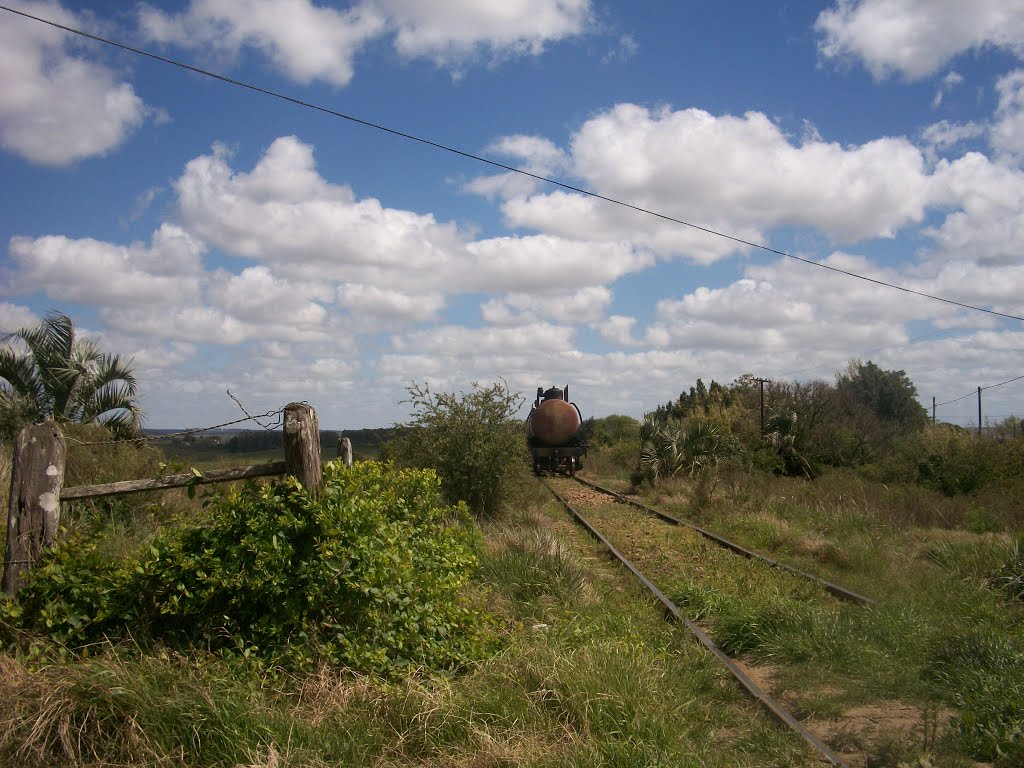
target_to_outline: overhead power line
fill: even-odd
[[[954,399],[940,403],[935,403],[933,407],[937,408],[946,405],[957,402],[959,401],[976,395],[976,391],[971,391],[966,394]]]
[[[995,384],[981,387],[982,391],[1002,386],[1006,384],[1014,382],[1019,380],[1024,379],[1024,375],[1023,375]]]
[[[448,145],[364,119],[272,90],[207,70],[139,48],[96,35],[0,4],[0,9],[83,37],[233,85],[300,106],[325,113],[345,120],[444,151],[584,195],[734,242],[888,288],[971,310],[1024,322],[1024,317],[997,311],[930,294],[809,259],[677,218],[666,214],[518,168]]]
[[[995,384],[979,387],[975,390],[954,399],[940,403],[936,403],[934,407],[938,407],[956,402],[976,395],[979,391],[983,391],[999,387],[1017,381],[1024,379],[1024,374]]]

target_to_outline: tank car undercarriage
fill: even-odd
[[[558,474],[574,476],[576,471],[582,469],[582,456],[586,455],[586,446],[568,446],[554,447],[538,445],[531,445],[530,450],[533,457],[533,470],[536,475],[549,474]]]

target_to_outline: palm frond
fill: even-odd
[[[93,381],[98,386],[102,386],[119,381],[124,383],[130,395],[135,396],[137,388],[137,381],[132,368],[134,358],[125,360],[118,354],[101,354],[96,359],[96,364],[93,370]]]
[[[0,391],[7,394],[0,402],[0,423],[13,423],[28,413],[34,421],[50,415],[63,422],[93,422],[104,419],[124,435],[136,435],[141,428],[141,412],[136,401],[137,383],[132,367],[132,360],[125,360],[119,355],[103,353],[95,341],[90,339],[77,339],[71,318],[59,312],[49,312],[37,326],[0,334]]]
[[[663,478],[676,476],[684,472],[691,475],[699,474],[713,467],[730,453],[730,443],[720,427],[714,423],[703,419],[686,420],[670,419],[664,421],[648,418],[641,425],[641,447],[639,461],[641,473],[653,483]]]
[[[124,382],[114,381],[93,389],[85,400],[81,402],[80,420],[84,422],[91,422],[108,411],[131,408],[136,406],[134,399],[134,389]]]
[[[7,344],[19,339],[28,349],[33,358],[42,365],[56,363],[69,359],[75,342],[75,333],[73,324],[70,318],[62,313],[50,311],[37,326],[20,329],[0,335],[0,343]]]
[[[45,387],[32,358],[26,354],[18,352],[8,346],[0,348],[0,380],[6,383],[10,391],[21,397],[33,399],[42,405],[46,403]]]
[[[95,420],[109,429],[115,439],[126,439],[138,437],[142,434],[143,417],[141,409],[133,405],[129,408],[111,413],[105,418]]]

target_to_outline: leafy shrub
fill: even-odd
[[[474,383],[470,393],[432,393],[428,387],[412,383],[408,389],[414,411],[408,432],[390,447],[391,456],[401,465],[434,469],[440,479],[446,500],[452,504],[463,500],[477,516],[496,514],[513,499],[526,478],[528,467],[524,424],[516,415],[523,400],[521,395],[510,392],[503,381],[485,387]]]
[[[600,418],[590,417],[583,421],[581,429],[581,436],[590,448],[610,447],[626,443],[634,446],[639,437],[640,422],[629,416],[615,414]]]
[[[993,449],[993,474],[996,479],[1007,480],[1024,478],[1024,436],[1020,436],[1013,439],[1008,439],[989,441]]]
[[[948,496],[973,493],[997,481],[1010,481],[1024,477],[1024,440],[1001,443],[988,439],[981,439],[968,430],[954,425],[941,424],[906,436],[896,442],[891,453],[883,457],[875,465],[864,468],[866,476],[885,482],[912,482],[938,491]]]
[[[638,451],[638,440],[627,442],[621,442],[611,446],[588,447],[588,451],[585,466],[588,471],[595,476],[607,479],[614,478],[624,481],[629,480],[632,469],[636,466]]]
[[[188,527],[165,531],[142,554],[116,561],[96,555],[96,542],[80,536],[53,550],[37,567],[15,602],[0,607],[9,620],[77,651],[106,637],[159,640],[172,647],[198,647],[304,666],[320,662],[343,664],[359,670],[386,672],[414,665],[449,668],[468,660],[478,650],[482,635],[480,616],[459,598],[475,563],[464,507],[444,507],[439,498],[437,477],[432,471],[395,470],[389,465],[362,462],[349,470],[335,463],[325,466],[325,487],[320,499],[311,498],[295,479],[261,486],[250,484],[229,497],[212,501],[202,518]]]
[[[800,445],[806,441],[803,437],[803,431],[797,428],[798,418],[797,413],[780,413],[771,417],[766,424],[765,442],[776,451],[776,465],[773,471],[793,477],[802,476],[812,480],[816,472],[801,450]]]
[[[936,428],[921,441],[921,457],[918,463],[918,482],[951,496],[976,491],[990,480],[992,472],[991,452],[986,449],[989,445],[963,430]]]

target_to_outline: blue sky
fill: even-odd
[[[853,357],[908,371],[927,406],[1024,374],[1024,323],[913,296],[705,234],[106,46],[0,9],[0,329],[19,328],[58,308],[109,349],[134,357],[150,427],[202,426],[240,416],[227,388],[255,413],[307,399],[326,428],[379,426],[406,419],[405,387],[411,380],[449,391],[500,378],[529,397],[537,386],[568,383],[585,415],[643,414],[701,379],[727,382],[746,372],[769,378],[830,379]],[[1024,0],[837,0],[833,2],[635,3],[582,0],[357,0],[192,0],[146,4],[7,0],[0,4],[815,261],[1006,314],[1024,315]],[[985,391],[985,418],[1023,414],[1024,380]],[[939,409],[940,418],[965,424],[978,420],[976,400],[968,398]]]

